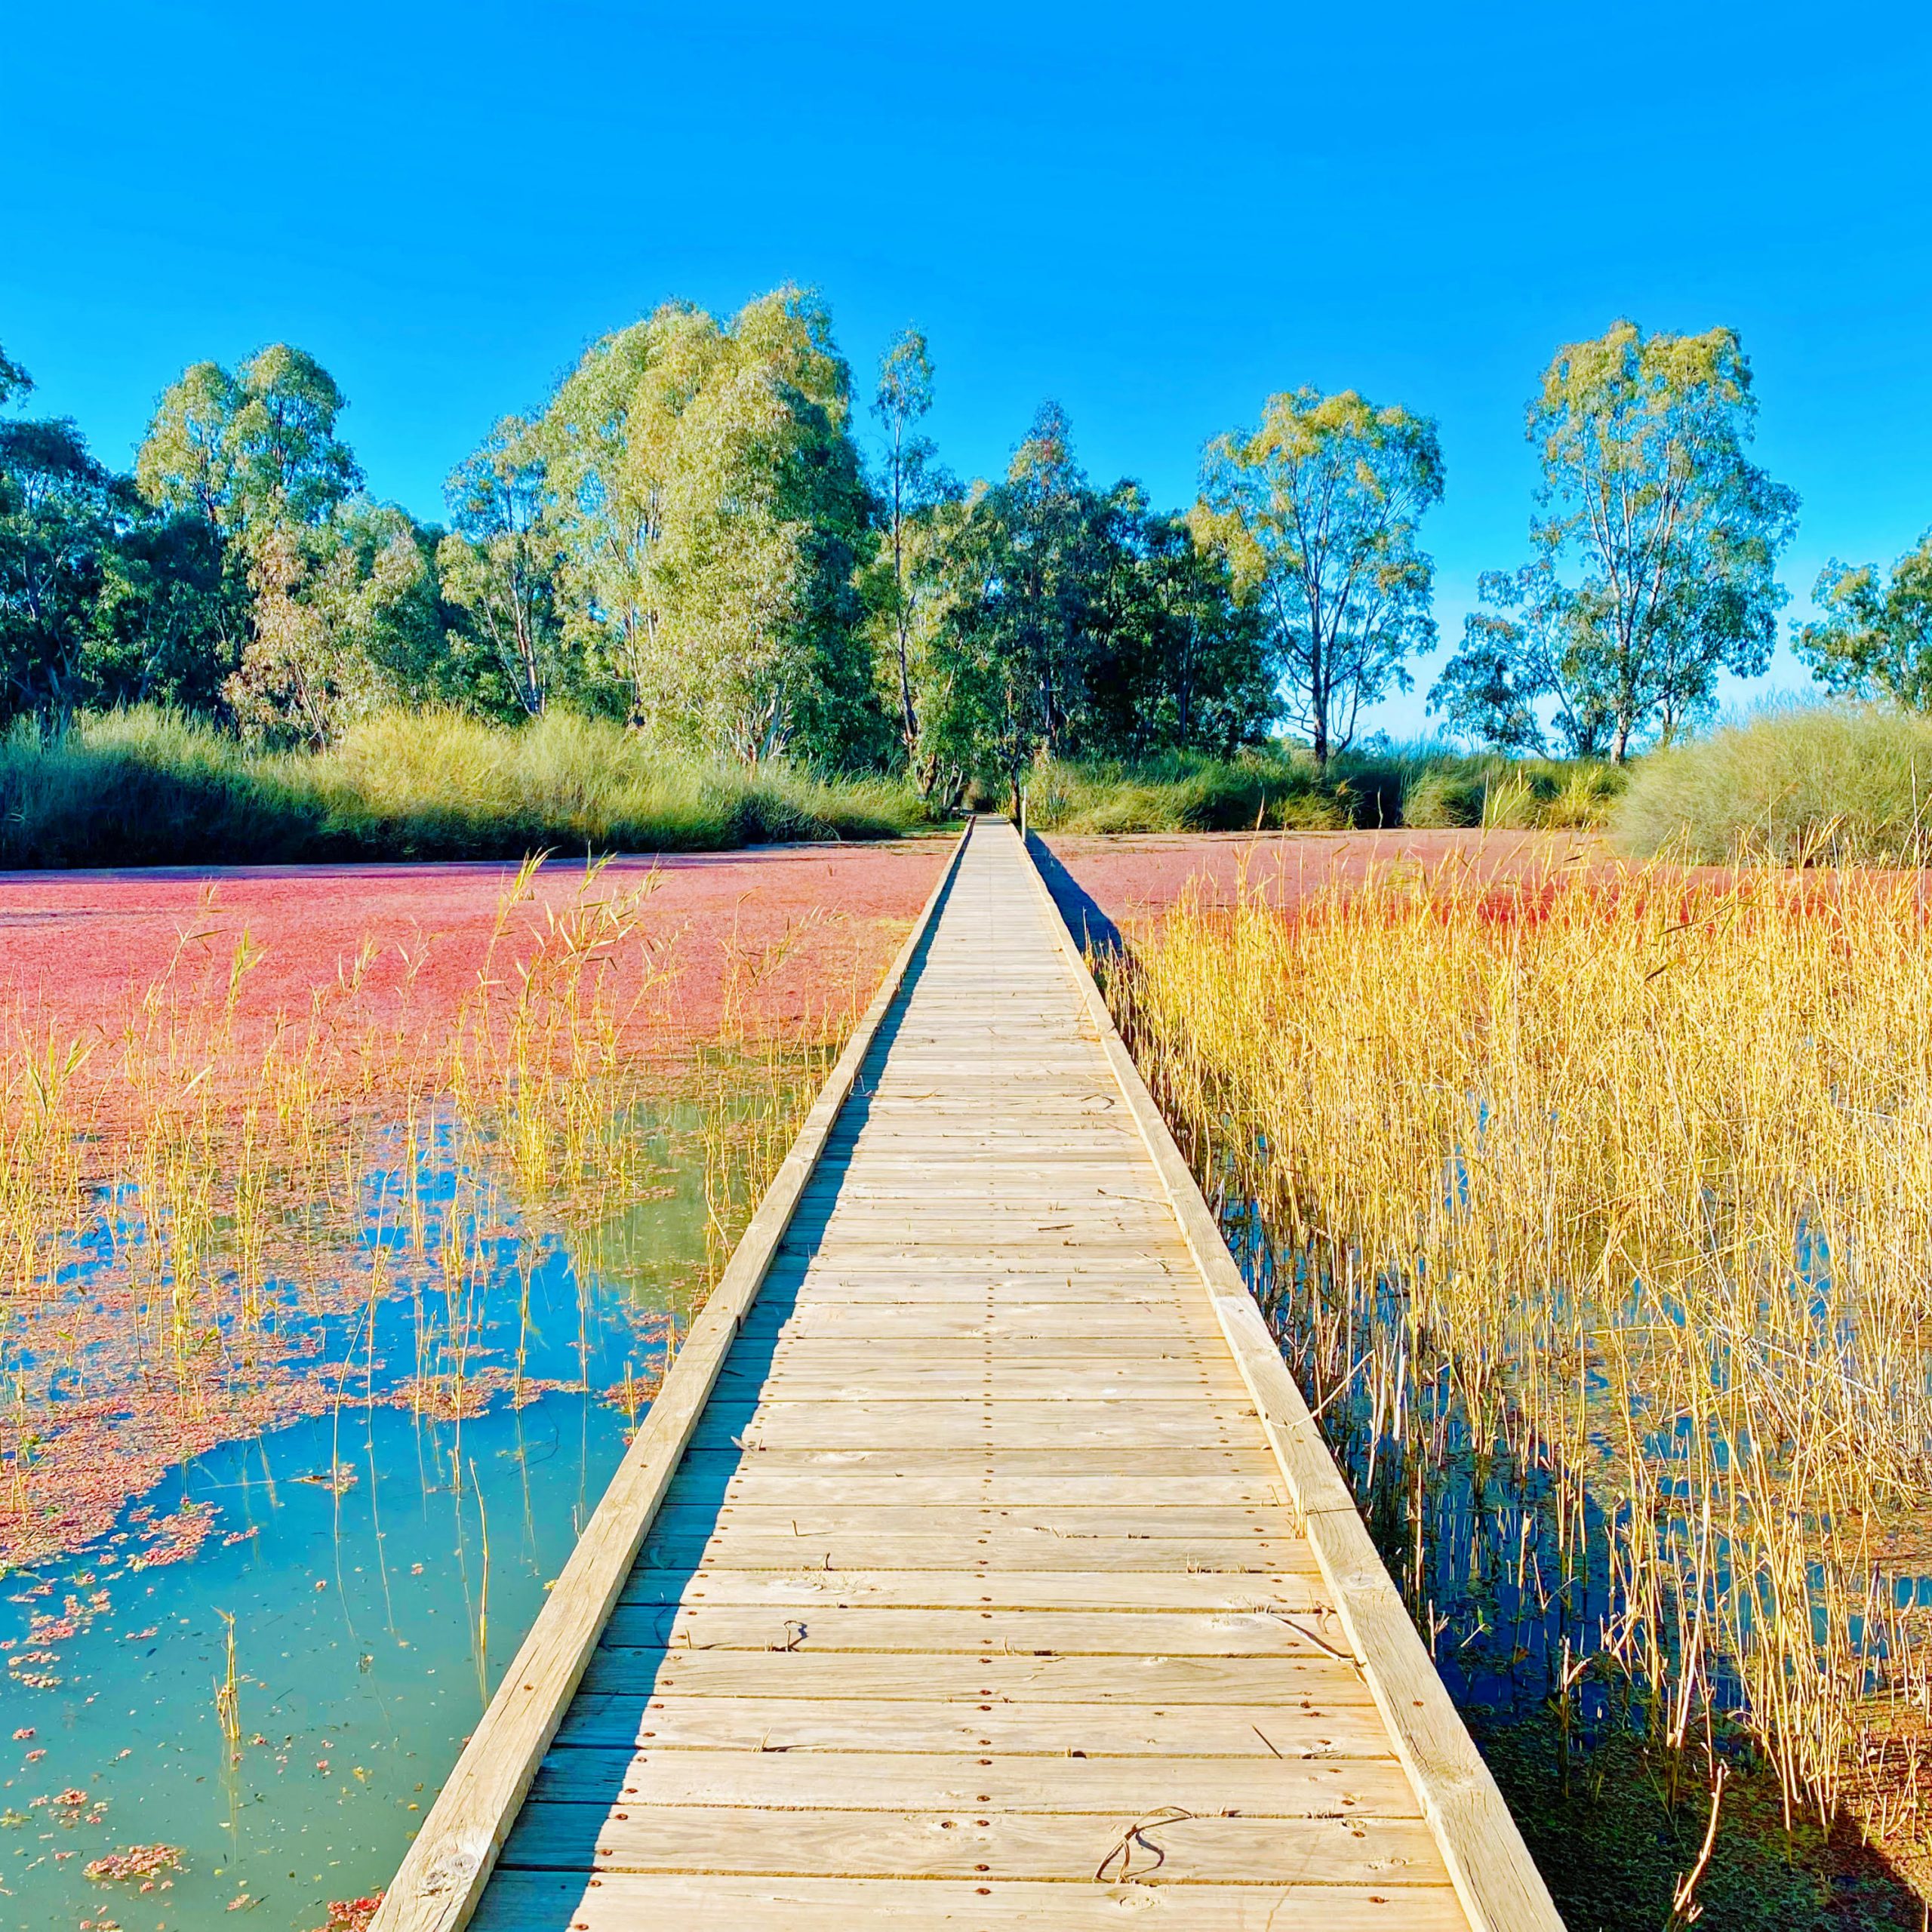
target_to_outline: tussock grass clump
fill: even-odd
[[[1642,761],[1613,821],[1616,838],[1626,850],[1642,857],[1666,851],[1688,861],[1707,863],[1765,863],[1778,865],[1924,865],[1932,841],[1932,721],[1878,708],[1832,706],[1769,711],[1720,730],[1707,739],[1652,754]]]
[[[1930,1694],[1913,1547],[1887,1538],[1924,1507],[1932,1470],[1932,951],[1915,890],[1858,878],[1758,873],[1700,887],[1660,870],[1610,892],[1558,874],[1506,888],[1395,875],[1315,899],[1287,918],[1252,897],[1229,912],[1185,905],[1115,974],[1111,992],[1140,1058],[1254,1268],[1264,1304],[1446,1669],[1487,1648],[1479,1700],[1516,1677],[1557,1717],[1564,1782],[1595,1732],[1647,1736],[1672,1798],[1705,1805],[1718,1745],[1741,1736],[1777,1768],[1788,1811],[1830,1823],[1848,1798],[1881,1834],[1917,1833],[1922,1822],[1909,1743]]]
[[[149,706],[80,718],[58,733],[20,725],[0,743],[0,866],[22,867],[208,863],[284,863],[349,858],[518,858],[543,847],[577,851],[702,850],[801,839],[891,838],[931,828],[931,815],[910,786],[897,779],[823,777],[791,766],[718,764],[653,746],[611,722],[556,714],[513,729],[448,712],[379,715],[356,725],[321,753],[253,752],[214,725]]]

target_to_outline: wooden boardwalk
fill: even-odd
[[[1132,1919],[1194,1930],[1560,1932],[1560,1922],[1018,838],[1003,821],[977,821],[678,1364],[578,1552],[392,1888],[377,1932],[612,1932],[638,1926],[852,1932],[874,1925],[1088,1927]]]

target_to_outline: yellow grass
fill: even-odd
[[[1847,1804],[1888,1837],[1918,1831],[1915,1748],[1927,1694],[1915,1620],[1893,1609],[1892,1539],[1927,1503],[1932,1455],[1932,958],[1915,884],[1770,874],[1694,887],[1654,871],[1611,893],[1561,874],[1487,894],[1451,873],[1386,876],[1283,915],[1252,896],[1231,912],[1184,906],[1114,974],[1111,992],[1140,1060],[1212,1190],[1254,1208],[1266,1236],[1256,1256],[1268,1308],[1313,1401],[1356,1418],[1358,1492],[1414,1492],[1460,1457],[1484,1497],[1495,1458],[1541,1498],[1512,1584],[1562,1633],[1549,1691],[1564,1730],[1577,1679],[1615,1682],[1670,1761],[1712,1767],[1712,1739],[1742,1727],[1777,1768],[1788,1805],[1829,1821]],[[1403,1567],[1419,1623],[1428,1620],[1430,1570],[1419,1546]],[[1596,1577],[1595,1616],[1574,1613]]]

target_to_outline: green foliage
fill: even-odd
[[[344,858],[521,857],[529,851],[694,851],[796,839],[887,838],[928,829],[934,821],[909,786],[890,779],[828,779],[774,760],[756,768],[668,755],[614,723],[555,712],[521,728],[502,728],[449,710],[378,714],[350,725],[322,752],[250,750],[218,727],[178,713],[146,707],[78,717],[64,730],[20,722],[0,744],[0,866],[311,861]]]
[[[202,527],[190,520],[151,514],[125,478],[115,477],[90,454],[76,426],[67,420],[0,421],[0,719],[26,713],[56,717],[76,706],[149,698],[185,703],[209,703],[232,661],[242,614],[223,580],[218,543],[204,541]]]
[[[5,406],[16,398],[29,392],[34,386],[31,377],[25,369],[8,358],[3,349],[0,349],[0,407]]]
[[[881,359],[872,412],[888,440],[880,484],[876,549],[864,585],[890,710],[895,718],[904,755],[931,789],[937,765],[922,743],[917,685],[924,689],[933,648],[934,620],[940,586],[938,509],[958,498],[957,486],[938,463],[934,445],[918,428],[932,406],[934,372],[928,344],[921,332],[909,327],[891,343]]]
[[[1530,531],[1535,560],[1516,574],[1487,573],[1479,586],[1484,608],[1468,618],[1463,644],[1431,693],[1430,706],[1458,731],[1505,749],[1541,748],[1538,704],[1553,706],[1558,732],[1574,753],[1623,760],[1637,741],[1653,733],[1666,745],[1712,714],[1718,671],[1758,675],[1768,663],[1783,590],[1774,578],[1775,559],[1794,531],[1798,498],[1746,457],[1756,416],[1749,365],[1735,331],[1719,327],[1701,336],[1649,335],[1620,320],[1602,338],[1561,348],[1528,410],[1527,435],[1540,458],[1543,481]]]
[[[1238,593],[1259,605],[1288,700],[1287,721],[1307,734],[1318,764],[1352,743],[1363,706],[1412,683],[1406,659],[1434,645],[1436,630],[1429,610],[1434,566],[1416,541],[1420,517],[1443,497],[1444,469],[1435,423],[1399,408],[1376,408],[1350,390],[1330,395],[1309,388],[1269,397],[1257,432],[1224,435],[1208,446],[1197,520],[1203,537],[1227,558]]]
[[[1149,510],[1137,486],[1124,480],[1106,492],[1094,488],[1075,460],[1065,414],[1044,405],[1000,484],[977,487],[964,506],[943,505],[933,521],[943,576],[937,631],[924,665],[931,688],[921,701],[922,745],[955,795],[968,784],[1003,785],[1011,795],[1036,759],[1149,757],[1166,752],[1219,752],[1224,759],[1263,737],[1277,709],[1263,623],[1237,601],[1226,562],[1201,545],[1185,521]]]
[[[888,730],[876,702],[855,585],[868,509],[850,428],[849,371],[832,344],[829,315],[817,297],[788,287],[751,303],[726,327],[689,305],[673,305],[594,346],[531,432],[549,475],[551,514],[561,555],[567,631],[622,691],[628,718],[669,743],[752,761],[795,747],[844,762],[878,756]]]
[[[1797,627],[1792,640],[1795,654],[1810,664],[1814,677],[1838,696],[1889,698],[1918,712],[1932,711],[1932,531],[1927,531],[1914,549],[1897,561],[1888,582],[1874,565],[1848,567],[1833,558],[1817,579],[1813,599],[1826,614],[1821,620]]]
[[[1625,850],[1642,857],[1662,851],[1697,863],[1760,862],[1776,864],[1925,864],[1932,817],[1932,721],[1875,706],[1773,709],[1718,731],[1708,738],[1653,754],[1641,760],[1612,822],[1616,839]]]
[[[580,659],[565,647],[558,597],[558,549],[547,506],[546,471],[525,422],[510,417],[498,423],[483,445],[451,475],[446,491],[455,528],[437,546],[436,565],[444,597],[468,621],[451,645],[458,650],[473,639],[492,659],[516,705],[528,715],[540,715],[555,697],[582,688]]]
[[[1309,751],[1257,750],[1229,758],[1174,753],[1149,759],[1043,762],[1029,777],[1028,823],[1043,831],[1095,833],[1397,828],[1578,829],[1603,824],[1625,774],[1602,764],[1511,759],[1496,755],[1467,755],[1429,744],[1337,756],[1318,768]]]
[[[263,349],[232,373],[212,361],[194,365],[164,393],[137,458],[136,480],[146,497],[166,509],[195,511],[223,531],[251,542],[273,527],[321,525],[361,484],[361,473],[351,453],[334,431],[345,401],[331,376],[307,352],[283,343]]]

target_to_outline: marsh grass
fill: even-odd
[[[1872,706],[1773,707],[1721,728],[1708,738],[1650,755],[1641,761],[1613,819],[1615,838],[1625,850],[1642,857],[1662,853],[1700,863],[1762,863],[1780,866],[1924,865],[1932,854],[1932,720]]]
[[[507,890],[472,986],[454,1011],[411,997],[423,952],[397,961],[368,946],[295,1015],[248,1016],[244,989],[262,955],[245,931],[211,961],[187,933],[173,962],[131,1001],[121,1026],[70,1038],[19,1020],[0,1036],[0,1562],[27,1561],[94,1531],[171,1463],[225,1439],[354,1401],[398,1403],[426,1420],[460,1423],[501,1398],[521,1406],[552,1386],[525,1375],[529,1306],[504,1307],[502,1256],[512,1225],[523,1254],[546,1238],[572,1254],[580,1294],[611,1269],[629,1210],[668,1191],[647,1124],[672,1103],[696,1103],[708,1223],[704,1265],[665,1313],[641,1301],[632,1312],[645,1381],[716,1275],[851,1022],[854,996],[829,994],[780,1029],[762,1023],[758,996],[799,943],[797,930],[733,949],[722,1035],[668,1059],[645,1050],[674,1013],[680,966],[675,940],[648,918],[652,882],[620,891],[593,864],[564,900],[537,894],[534,860]],[[355,1478],[340,1459],[321,1480],[337,1488]]]
[[[885,777],[828,777],[780,763],[750,768],[701,761],[651,744],[611,722],[557,714],[513,729],[445,712],[381,715],[360,722],[322,753],[252,752],[214,725],[151,706],[79,717],[60,732],[20,724],[0,742],[0,867],[295,862],[362,858],[518,858],[540,848],[580,853],[723,849],[768,841],[891,838],[931,829],[934,817],[909,785]]]
[[[1585,829],[1604,824],[1626,775],[1603,763],[1461,753],[1441,744],[1426,742],[1343,755],[1321,773],[1306,752],[1292,750],[1244,752],[1226,759],[1184,753],[1139,761],[1042,761],[1028,782],[1028,823],[1041,832],[1098,834],[1419,828]]]
[[[1921,1546],[1932,1443],[1932,964],[1916,881],[1759,874],[1706,884],[1656,870],[1604,890],[1561,870],[1503,888],[1451,870],[1383,873],[1359,891],[1321,894],[1286,918],[1252,895],[1229,911],[1185,903],[1112,974],[1109,993],[1154,1088],[1186,1143],[1426,1637],[1481,1702],[1529,1699],[1547,1715],[1563,1793],[1609,1737],[1642,1738],[1669,1807],[1701,1830],[1725,1755],[1740,1751],[1774,1769],[1788,1824],[1851,1816],[1891,1842],[1921,1836],[1926,1682]]]

